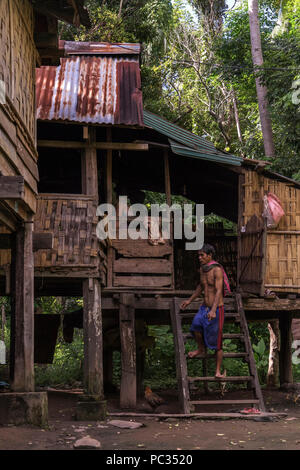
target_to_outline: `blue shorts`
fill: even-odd
[[[191,326],[190,330],[193,335],[195,331],[202,333],[205,346],[210,349],[214,350],[218,350],[222,349],[222,338],[224,319],[224,306],[218,307],[216,311],[216,317],[211,320],[208,319],[208,314],[211,308],[204,305],[202,305],[197,313],[194,318]]]

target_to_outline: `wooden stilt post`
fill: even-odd
[[[16,392],[30,392],[34,391],[34,265],[32,245],[33,221],[29,220],[12,236],[12,262],[11,269],[12,277],[11,281],[12,290],[11,341],[11,371],[12,389]]]
[[[98,278],[88,278],[83,280],[83,309],[84,315],[83,319],[84,337],[84,393],[77,405],[77,411],[76,418],[79,420],[93,420],[104,419],[106,414],[106,402],[104,401],[103,380],[103,341],[102,320],[101,297],[101,287]],[[83,193],[93,196],[95,204],[95,212],[99,200],[98,189],[97,151],[94,145],[96,141],[96,130],[92,127],[88,127],[88,146],[82,156],[82,185]]]
[[[103,380],[103,348],[102,325],[101,296],[101,289],[98,279],[92,278],[83,280],[83,296],[84,304],[83,308],[84,348],[84,394],[79,400],[77,407],[76,420],[100,420],[105,418],[106,414],[106,402],[104,401]]]
[[[106,155],[106,199],[108,204],[112,204],[113,190],[112,181],[113,171],[112,167],[113,163],[112,158],[112,150],[107,150]],[[113,249],[109,244],[107,247],[107,286],[109,287],[113,286],[113,262],[114,254]],[[108,127],[107,130],[107,142],[112,142],[112,129]]]
[[[281,386],[293,383],[292,364],[292,315],[287,312],[282,312],[280,316],[279,322],[280,334],[280,353],[279,358],[280,380],[280,386]]]
[[[137,397],[143,397],[144,395],[144,374],[145,358],[146,356],[145,351],[141,351],[143,352],[137,350]]]
[[[120,408],[136,408],[137,390],[136,357],[135,325],[134,294],[124,293],[120,295],[120,310],[119,314],[120,320],[121,356],[122,371],[120,393]]]
[[[99,281],[96,279],[90,278],[83,281],[84,315],[83,326],[84,324],[84,392],[88,395],[92,395],[101,400],[103,400],[103,349],[102,326],[101,295],[101,290]]]
[[[113,349],[109,348],[108,348],[103,351],[103,357],[104,377],[104,390],[107,394],[106,390],[108,391],[112,391],[114,387],[113,386]]]

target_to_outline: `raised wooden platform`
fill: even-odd
[[[292,314],[293,318],[300,318],[300,297],[295,299],[281,298],[272,298],[249,297],[243,296],[243,303],[246,314],[248,320],[258,321],[260,320],[265,321],[275,319],[279,319],[284,312]],[[153,312],[152,320],[158,316],[162,319],[168,318],[169,318],[170,302],[175,296],[184,299],[190,297],[193,291],[164,290],[151,291],[135,290],[133,300],[133,306],[135,310],[138,310],[137,315],[139,316],[142,311],[148,310]],[[102,289],[102,307],[105,314],[105,310],[113,311],[119,309],[119,303],[120,295],[125,292],[129,292],[128,289]],[[232,297],[224,298],[225,310],[229,312],[232,307]],[[204,298],[200,298],[196,301],[188,308],[194,310],[202,304]]]

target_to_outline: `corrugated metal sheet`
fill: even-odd
[[[67,41],[59,40],[59,48],[64,50],[66,55],[106,55],[139,55],[141,50],[140,44],[136,43],[103,43],[71,41]]]
[[[140,71],[138,58],[99,56],[73,56],[68,58],[62,58],[60,67],[46,66],[37,69],[36,93],[37,113],[37,119],[46,120],[64,120],[78,122],[104,124],[119,124],[139,126],[143,126],[143,113]]]
[[[181,145],[176,142],[169,140],[171,146],[172,152],[179,155],[184,156],[206,160],[213,162],[227,164],[231,165],[240,166],[243,159],[232,155],[223,154],[222,152],[218,152],[215,148],[215,152],[211,152],[206,149],[193,149],[187,146]]]
[[[208,160],[215,162],[233,165],[240,166],[244,158],[228,154],[223,153],[215,148],[213,144],[205,139],[194,134],[174,124],[169,122],[163,118],[148,111],[144,110],[144,121],[145,125],[169,137],[171,146],[173,153],[184,156]]]
[[[205,139],[194,134],[178,126],[155,114],[148,111],[144,110],[144,121],[145,125],[156,130],[157,130],[172,139],[183,144],[196,149],[200,147],[215,150],[215,148],[213,144]]]

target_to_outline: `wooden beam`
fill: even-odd
[[[17,231],[13,238],[12,260],[11,269],[12,278],[11,282],[12,300],[11,323],[11,368],[12,390],[16,392],[34,392],[34,288],[34,264],[32,246],[32,239],[33,223],[30,221]]]
[[[85,142],[69,141],[45,140],[38,140],[38,147],[59,148],[80,149],[92,148],[100,150],[114,150],[137,151],[149,151],[149,145],[140,143],[133,143],[101,142],[97,142],[89,143]]]
[[[21,176],[0,176],[0,199],[24,199],[24,178]]]
[[[35,0],[34,5],[35,10],[36,10],[43,14],[47,16],[52,16],[58,19],[63,20],[71,24],[73,24],[74,16],[74,10],[72,7],[66,8],[63,9],[59,8],[59,2],[58,2],[54,0]]]
[[[172,205],[171,182],[170,174],[169,159],[169,152],[166,148],[164,151],[164,165],[165,187],[167,205],[170,207]],[[171,249],[172,247],[171,254],[169,260],[171,264],[172,268],[171,276],[172,278],[171,287],[175,287],[175,280],[174,257],[174,251],[173,246],[174,248],[173,240],[174,220],[174,216],[172,212],[171,217],[170,225],[171,239]]]
[[[96,139],[96,129],[92,127],[88,127],[88,142],[84,152],[82,152],[82,192],[87,195],[93,196],[98,201],[98,181],[97,158],[97,151],[94,146]]]
[[[84,314],[83,318],[84,336],[84,393],[99,400],[103,400],[104,396],[103,387],[103,348],[102,325],[101,292],[99,280],[90,278],[83,281],[83,308]]]
[[[170,179],[169,162],[169,157],[168,150],[164,150],[164,170],[165,182],[165,186],[166,200],[168,205],[171,206],[171,183]]]
[[[293,383],[292,362],[292,315],[288,313],[284,313],[284,315],[281,315],[279,319],[280,339],[279,367],[280,369],[280,385],[288,384]]]
[[[112,184],[113,171],[112,167],[113,163],[112,158],[112,149],[107,149],[106,154],[106,202],[112,205],[112,193],[113,189]],[[113,284],[113,271],[114,251],[112,247],[108,245],[107,250],[107,286],[111,287]],[[112,129],[108,126],[106,133],[107,144],[111,144],[112,138]]]
[[[134,294],[123,293],[120,297],[120,312],[119,310],[120,326],[121,354],[121,364],[122,370],[120,390],[120,408],[135,408],[137,400],[137,384],[136,361],[136,351],[135,328],[135,311],[133,307],[134,301]]]
[[[9,212],[8,212],[6,208],[2,207],[4,206],[0,204],[0,224],[4,225],[4,226],[12,232],[13,232],[17,229],[19,221],[16,218],[16,217]]]

